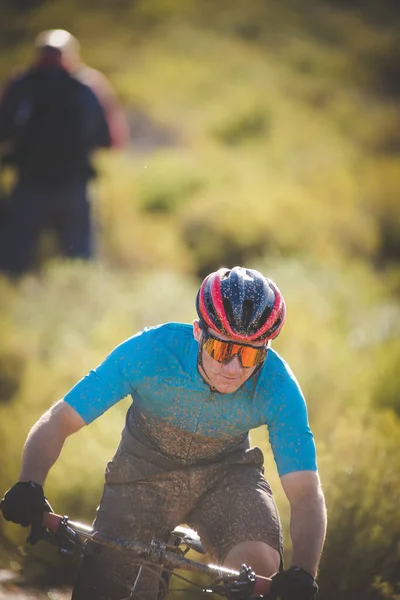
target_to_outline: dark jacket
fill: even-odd
[[[30,183],[62,183],[79,180],[86,180],[93,176],[94,170],[90,160],[91,153],[95,148],[111,146],[110,132],[104,110],[97,97],[89,86],[75,78],[61,67],[36,67],[29,70],[11,81],[5,89],[0,105],[0,142],[6,142],[2,162],[15,166],[20,180]]]

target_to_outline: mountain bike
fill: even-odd
[[[173,530],[167,543],[158,539],[152,539],[150,543],[144,543],[122,539],[102,534],[85,524],[73,521],[67,517],[47,512],[44,517],[43,539],[57,546],[62,554],[83,554],[85,544],[88,540],[131,555],[133,564],[139,567],[133,586],[129,590],[129,595],[123,600],[145,598],[146,594],[141,590],[141,595],[136,593],[142,572],[150,565],[158,565],[160,569],[158,585],[157,600],[164,600],[171,589],[171,579],[174,578],[187,586],[181,589],[174,586],[173,592],[187,592],[192,599],[195,591],[204,594],[216,594],[230,599],[241,600],[260,595],[266,596],[271,586],[271,579],[256,575],[247,565],[242,565],[240,571],[231,570],[218,565],[208,564],[187,558],[186,554],[191,550],[204,555],[205,551],[200,539],[195,531],[182,525]],[[207,577],[207,584],[203,585],[176,571],[190,572],[194,574]]]

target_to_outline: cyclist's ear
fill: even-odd
[[[193,333],[194,337],[197,342],[200,342],[202,334],[202,332],[199,324],[199,320],[195,319],[193,322]]]

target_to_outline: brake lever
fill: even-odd
[[[252,596],[255,587],[256,579],[255,573],[251,568],[244,564],[241,567],[238,578],[233,581],[225,581],[222,586],[216,586],[213,590],[215,589],[215,593],[219,593],[226,596],[230,600],[245,600]],[[221,591],[217,591],[219,587]]]
[[[63,516],[59,522],[56,532],[47,527],[43,527],[43,534],[40,538],[51,543],[59,548],[60,552],[64,555],[72,555],[74,552],[74,548],[78,547],[80,551],[83,551],[84,544],[77,533],[68,524],[68,516]]]

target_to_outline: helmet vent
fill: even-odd
[[[225,298],[223,300],[223,304],[226,315],[229,323],[233,325],[233,327],[236,320],[235,315],[234,315],[231,302]]]
[[[241,320],[242,324],[242,328],[244,329],[243,333],[248,331],[249,328],[253,329],[253,327],[251,327],[254,308],[254,303],[250,300],[244,300],[243,304],[242,305],[242,316]]]

